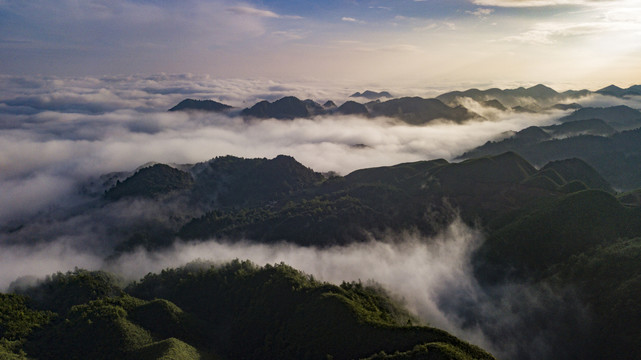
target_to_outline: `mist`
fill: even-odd
[[[495,138],[504,132],[536,124],[543,125],[549,124],[564,113],[528,114],[499,113],[469,103],[475,111],[488,116],[488,120],[470,121],[463,124],[436,122],[426,126],[411,126],[389,118],[368,119],[355,116],[322,116],[311,119],[247,121],[239,117],[205,113],[196,114],[170,113],[165,111],[186,97],[215,99],[242,108],[264,99],[272,100],[288,95],[323,101],[330,99],[341,105],[354,90],[337,84],[287,84],[270,81],[216,80],[205,76],[183,75],[160,75],[147,77],[70,78],[36,77],[0,77],[0,84],[11,90],[0,97],[0,190],[0,225],[26,217],[36,216],[52,206],[83,201],[75,189],[104,174],[115,172],[130,172],[146,163],[191,164],[208,160],[217,156],[230,155],[249,158],[262,157],[272,158],[280,154],[290,155],[306,166],[320,172],[333,171],[343,175],[357,169],[439,158],[450,160],[470,149]]]
[[[54,272],[72,270],[76,267],[93,270],[104,270],[117,274],[128,281],[136,281],[148,273],[181,266],[194,260],[203,260],[221,264],[235,259],[250,260],[259,265],[285,263],[320,280],[336,284],[353,281],[382,286],[389,294],[426,324],[440,328],[488,350],[500,358],[513,359],[551,358],[555,343],[563,342],[563,350],[577,351],[571,335],[559,337],[559,334],[577,334],[589,322],[577,300],[569,294],[534,285],[511,283],[486,290],[476,281],[471,263],[472,253],[482,244],[483,234],[479,229],[471,228],[456,217],[453,222],[434,237],[427,238],[411,232],[388,235],[384,238],[372,238],[369,242],[327,248],[303,247],[289,243],[261,244],[248,241],[233,242],[217,239],[194,243],[176,242],[169,248],[157,251],[149,251],[141,249],[107,260],[95,249],[79,249],[70,238],[31,246],[1,246],[0,251],[0,289],[4,291],[11,286],[32,284]]]
[[[71,78],[0,76],[0,85],[9,91],[0,95],[0,289],[6,290],[15,279],[33,276],[38,278],[77,267],[112,271],[130,280],[198,259],[225,262],[234,259],[248,259],[260,265],[283,262],[325,281],[338,284],[344,281],[373,281],[381,285],[426,323],[449,331],[504,358],[549,358],[555,344],[564,343],[564,350],[581,352],[570,336],[589,324],[581,305],[571,293],[525,284],[505,284],[493,289],[482,288],[475,279],[471,262],[472,253],[484,241],[481,231],[465,225],[458,219],[436,236],[428,239],[412,232],[393,234],[364,243],[319,249],[284,243],[276,245],[257,244],[249,240],[232,243],[219,238],[197,243],[176,242],[165,250],[152,252],[141,249],[105,261],[128,230],[163,219],[163,225],[171,227],[172,214],[182,214],[186,219],[202,215],[178,198],[162,203],[139,199],[96,205],[109,184],[105,177],[123,179],[145,163],[192,164],[223,155],[269,158],[285,153],[318,172],[332,171],[345,175],[357,169],[441,158],[451,161],[469,149],[532,125],[550,125],[569,112],[553,111],[536,114],[502,112],[467,99],[464,105],[485,118],[458,124],[439,120],[424,126],[411,126],[390,118],[366,118],[354,116],[324,116],[286,121],[272,119],[248,121],[239,117],[207,113],[170,113],[165,111],[186,97],[218,100],[242,109],[260,100],[273,100],[290,95],[322,102],[330,99],[340,105],[352,92],[365,90],[340,84],[291,84],[268,81],[220,80],[191,75],[162,75],[145,77]],[[598,95],[577,100],[586,106],[628,105],[641,108],[640,97],[620,99]],[[423,93],[404,94],[402,89],[386,89],[399,96]],[[421,89],[433,95],[434,89]]]

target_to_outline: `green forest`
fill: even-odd
[[[445,332],[423,324],[400,306],[380,288],[356,283],[344,283],[339,286],[321,282],[284,264],[269,265],[260,267],[248,261],[234,261],[222,265],[200,262],[190,263],[180,268],[163,270],[160,274],[149,274],[138,281],[125,285],[114,275],[98,271],[77,270],[49,276],[37,286],[2,295],[0,299],[0,358],[5,359],[255,359],[283,358],[296,359],[383,359],[410,358],[433,359],[494,359],[492,355]]]

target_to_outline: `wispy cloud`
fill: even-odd
[[[245,157],[273,157],[279,154],[290,154],[302,163],[318,171],[337,171],[344,174],[355,169],[432,158],[453,158],[471,147],[480,145],[502,131],[517,130],[528,124],[549,122],[550,118],[546,115],[507,117],[501,121],[475,122],[460,125],[438,124],[424,127],[408,126],[386,118],[372,119],[350,116],[334,116],[288,121],[268,120],[246,123],[240,118],[214,114],[189,115],[181,113],[167,113],[167,109],[186,97],[212,99],[240,107],[248,107],[261,99],[275,100],[288,94],[323,102],[329,99],[341,104],[354,89],[317,89],[313,87],[267,81],[216,80],[194,75],[161,75],[145,77],[74,78],[0,77],[0,86],[9,90],[0,99],[0,162],[3,166],[0,175],[0,222],[16,216],[34,214],[62,198],[72,196],[74,187],[91,177],[114,171],[129,170],[150,161],[169,163],[193,163],[228,154]],[[410,44],[371,47],[378,53],[413,53],[421,50]],[[344,46],[368,48],[367,44],[348,43]],[[353,144],[366,144],[367,148],[353,150]],[[53,97],[50,93],[52,87],[63,96]]]
[[[472,0],[474,4],[485,6],[508,7],[541,7],[548,6],[571,5],[592,5],[609,2],[613,3],[619,0]]]
[[[527,43],[536,44],[555,44],[564,40],[572,38],[594,36],[623,31],[641,31],[641,23],[636,23],[612,21],[601,21],[597,22],[573,23],[567,23],[563,22],[555,23],[548,22],[535,24],[532,28],[520,34],[504,37],[502,41]]]
[[[502,39],[503,41],[539,44],[551,44],[556,43],[560,38],[579,36],[591,34],[598,32],[603,28],[598,24],[568,24],[546,23],[535,24],[535,27],[523,33],[516,35],[506,37]]]
[[[236,6],[227,8],[227,11],[237,15],[243,15],[260,17],[265,18],[275,18],[298,19],[302,19],[302,17],[293,15],[280,15],[272,11],[268,10],[259,9],[247,6]]]
[[[494,9],[486,8],[477,8],[476,10],[472,11],[466,11],[467,14],[473,15],[479,18],[484,19],[485,19],[495,11]]]
[[[342,16],[341,21],[355,23],[363,24],[366,22],[352,17],[343,17]]]
[[[227,8],[227,11],[239,15],[246,15],[262,17],[273,18],[278,18],[281,16],[269,10],[263,10],[250,7],[246,6],[236,6]]]

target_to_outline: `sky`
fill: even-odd
[[[274,0],[250,1],[216,0],[0,0],[0,73],[11,75],[95,76],[141,74],[205,74],[218,78],[267,79],[408,86],[433,85],[453,88],[548,84],[560,90],[575,88],[597,89],[613,83],[623,87],[638,83],[641,76],[641,2],[626,0],[367,0],[292,1]]]

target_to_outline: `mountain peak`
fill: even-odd
[[[197,111],[218,112],[222,112],[230,109],[233,107],[228,105],[211,100],[207,100],[185,99],[175,106],[167,111]]]
[[[380,98],[391,98],[393,97],[390,93],[386,91],[376,92],[369,90],[367,90],[362,93],[358,92],[357,92],[349,96],[352,97],[363,97],[372,100]]]
[[[596,91],[598,92],[615,91],[623,91],[623,89],[622,88],[612,84],[599,90]]]
[[[525,90],[530,94],[535,97],[546,97],[550,98],[554,97],[558,95],[558,92],[551,88],[542,84],[538,84],[536,85],[531,87]]]
[[[287,96],[271,103],[267,101],[262,101],[249,108],[244,109],[241,113],[243,115],[258,118],[294,119],[295,118],[306,118],[323,111],[322,106],[311,100],[301,100],[293,96]]]

